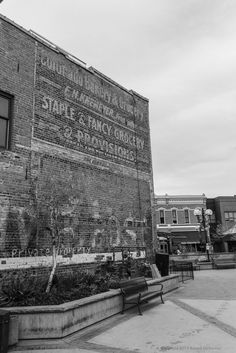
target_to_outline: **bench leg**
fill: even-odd
[[[137,303],[139,315],[142,315],[141,308],[140,309],[141,299],[141,295],[140,293],[138,299]]]
[[[125,303],[125,299],[123,295],[122,299],[123,297],[122,304],[122,309],[121,314],[124,314]]]
[[[160,294],[162,303],[164,304],[164,300],[163,299],[162,294]]]
[[[139,315],[143,315],[141,311],[140,304],[139,302],[138,305],[137,303]]]

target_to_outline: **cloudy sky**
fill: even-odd
[[[33,30],[102,72],[128,89],[132,89],[149,98],[152,151],[155,190],[155,194],[200,194],[205,193],[207,197],[236,194],[236,117],[236,0],[230,0],[59,0],[3,0],[0,6],[1,13],[25,28]]]

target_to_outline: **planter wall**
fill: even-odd
[[[38,339],[61,338],[73,333],[95,323],[121,312],[122,304],[122,299],[119,288],[118,290],[111,290],[108,292],[98,294],[90,297],[59,305],[27,307],[4,308],[12,315],[17,315],[18,319],[18,327],[14,326],[14,329],[18,329],[18,339]],[[149,280],[148,283],[162,283],[164,287],[164,294],[179,287],[178,275],[171,275],[162,278]],[[10,333],[16,336],[16,333]]]

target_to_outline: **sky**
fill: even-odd
[[[236,0],[74,0],[4,0],[0,5],[0,13],[9,18],[28,30],[33,30],[127,88],[135,91],[149,99],[149,115],[151,134],[152,156],[155,194],[184,195],[199,195],[204,193],[208,198],[236,194],[236,117]]]

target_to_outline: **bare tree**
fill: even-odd
[[[39,176],[35,182],[34,191],[34,195],[31,213],[37,224],[36,240],[38,243],[39,229],[41,223],[42,225],[42,215],[46,215],[46,219],[44,219],[45,225],[44,230],[49,232],[52,243],[52,267],[47,285],[46,292],[50,292],[56,270],[58,253],[63,233],[64,224],[63,219],[68,216],[71,217],[74,212],[79,201],[79,190],[78,183],[71,173],[65,177],[65,173],[59,172],[55,174],[45,173]]]

